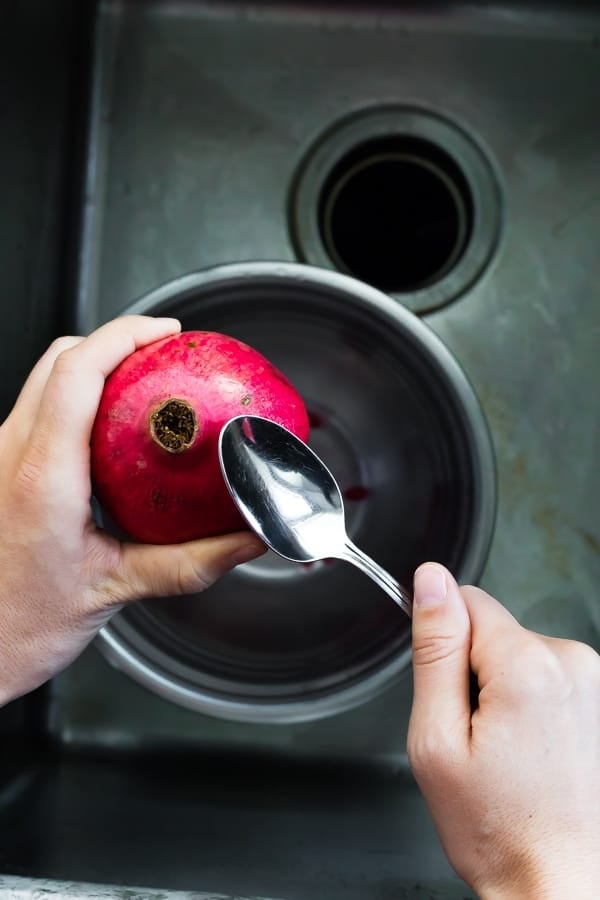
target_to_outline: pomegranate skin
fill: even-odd
[[[91,470],[94,495],[119,528],[139,542],[160,544],[177,543],[226,533],[246,527],[225,486],[218,459],[218,438],[223,424],[233,417],[244,413],[263,416],[283,425],[305,441],[309,433],[308,415],[301,397],[285,376],[253,348],[231,337],[214,332],[190,331],[166,338],[134,352],[107,378],[91,436]]]

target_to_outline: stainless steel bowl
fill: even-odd
[[[255,262],[224,266],[178,278],[143,297],[128,312],[178,316],[186,329],[217,330],[234,336],[256,347],[290,378],[305,398],[312,422],[310,443],[332,469],[345,494],[349,535],[403,583],[410,583],[415,566],[428,558],[444,562],[461,580],[476,581],[485,562],[494,524],[496,497],[494,457],[488,430],[475,394],[454,357],[427,326],[397,302],[349,276],[298,264]],[[100,634],[99,648],[115,664],[151,690],[180,705],[226,719],[257,722],[291,722],[328,716],[368,700],[407,670],[410,660],[410,623],[394,603],[363,576],[341,561],[303,566],[269,555],[235,570],[201,596],[141,602],[120,612]]]

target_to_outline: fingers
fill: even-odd
[[[249,561],[263,554],[266,550],[264,544],[250,532],[245,531],[175,546],[122,544],[117,567],[97,593],[102,594],[101,600],[103,604],[116,605],[138,599],[196,593],[207,588],[236,565]]]
[[[141,316],[125,316],[114,320],[99,328],[83,341],[59,354],[51,368],[40,402],[33,452],[42,457],[42,465],[59,464],[62,470],[81,465],[82,451],[87,452],[91,431],[106,378],[123,360],[138,348],[180,331],[180,323],[173,319],[158,319]]]
[[[440,565],[428,562],[416,571],[414,581],[414,603],[412,627],[414,694],[409,733],[409,753],[413,762],[421,753],[421,747],[433,741],[449,742],[466,748],[469,740],[471,711],[469,688],[471,630],[468,612],[456,582],[450,573]]]

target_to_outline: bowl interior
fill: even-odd
[[[474,466],[469,429],[461,403],[439,360],[417,336],[427,330],[420,322],[405,328],[350,296],[318,286],[267,278],[209,284],[163,303],[154,313],[178,315],[185,329],[219,330],[253,345],[286,374],[304,396],[312,426],[309,442],[337,477],[345,500],[347,528],[352,539],[406,585],[418,563],[436,558],[455,571],[460,568],[473,519],[478,473]],[[164,674],[196,689],[246,702],[303,700],[353,685],[408,650],[410,626],[402,611],[366,577],[347,564],[335,560],[299,566],[271,554],[239,568],[200,596],[145,602],[127,609],[113,620],[122,637]]]

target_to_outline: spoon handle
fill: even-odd
[[[396,602],[409,618],[412,618],[412,597],[390,574],[349,540],[345,542],[342,558],[353,564],[376,583]]]

